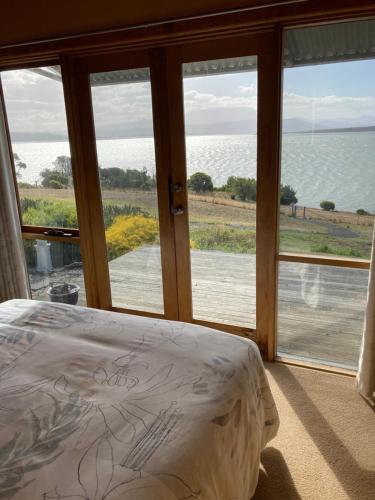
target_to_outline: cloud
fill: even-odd
[[[113,86],[99,87],[94,87],[92,91],[94,115],[97,127],[113,126],[117,123],[139,123],[140,121],[151,122],[152,118],[152,112],[151,89],[149,83],[136,83],[132,84],[126,84]]]
[[[257,94],[257,87],[255,84],[251,84],[253,85],[247,86],[240,85],[239,88],[241,94],[256,96]]]
[[[195,90],[190,90],[185,92],[184,99],[186,113],[199,110],[201,111],[210,109],[225,108],[227,109],[232,108],[251,108],[256,110],[257,106],[257,100],[256,96],[250,97],[234,96],[236,97],[228,96],[218,96],[213,94],[201,93]]]
[[[11,132],[48,132],[67,133],[66,117],[62,83],[56,81],[39,75],[26,70],[15,70],[1,73],[1,78],[4,91],[5,103]]]
[[[288,92],[284,92],[283,97],[283,114],[285,118],[297,117],[302,118],[311,118],[312,114],[317,119],[332,119],[337,120],[344,119],[359,119],[363,114],[367,114],[370,109],[375,110],[375,98],[370,96],[366,97],[358,97],[329,95],[320,97],[318,96],[306,96]]]
[[[12,132],[46,132],[66,134],[67,130],[62,83],[25,70],[3,72],[1,76],[3,84],[7,111]],[[129,129],[141,125],[150,126],[152,119],[151,87],[149,82],[138,82],[129,84],[110,85],[92,88],[95,121],[98,129],[109,128],[113,130],[123,125]],[[204,123],[214,123],[218,120],[222,121],[245,120],[254,115],[257,109],[257,87],[256,83],[249,85],[218,86],[217,92],[201,92],[194,88],[184,91],[184,106],[187,121],[192,120],[195,124]],[[283,118],[297,118],[317,122],[323,120],[337,121],[338,125],[351,121],[361,125],[363,117],[369,114],[369,110],[375,110],[375,97],[365,96],[356,97],[332,95],[316,96],[297,94],[286,90],[283,95]]]

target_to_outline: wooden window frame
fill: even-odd
[[[23,224],[20,196],[13,153],[13,148],[7,115],[6,104],[1,79],[0,80],[0,105],[2,106],[5,123],[5,129],[13,180],[16,197],[18,213],[21,227],[22,238],[25,240],[45,240],[53,242],[67,243],[80,245],[81,242],[79,228],[74,228],[43,226],[35,226]],[[32,64],[21,65],[17,64],[6,69],[10,71],[28,69],[36,67],[42,67],[59,65],[59,60],[54,59],[50,60],[36,61]],[[72,236],[54,235],[48,235],[47,232],[60,231],[68,232]]]
[[[341,267],[349,269],[355,269],[370,270],[370,260],[364,259],[335,256],[327,256],[316,254],[280,251],[279,247],[280,243],[280,239],[278,237],[276,258],[277,264],[277,275],[279,271],[279,262],[285,262],[337,267]],[[321,371],[325,371],[350,376],[355,376],[356,370],[347,369],[320,363],[321,362],[313,360],[309,361],[305,360],[300,360],[284,355],[279,355],[275,346],[274,356],[274,360],[295,366],[314,368]],[[283,25],[283,33],[288,29],[307,28],[315,26],[327,25],[348,22],[371,19],[375,21],[375,17],[362,18],[364,17],[345,18],[341,18],[326,20],[321,19],[311,23],[307,23],[296,21]],[[276,322],[275,329],[275,340],[277,339],[278,331]],[[281,73],[285,72],[281,61]],[[280,178],[282,166],[280,160],[280,170],[279,172]],[[283,99],[283,90],[281,87],[281,99]],[[283,107],[281,102],[281,112]],[[281,148],[281,142],[279,146]]]
[[[265,357],[271,361],[275,356],[275,337],[277,290],[277,281],[275,256],[277,252],[277,231],[278,211],[275,207],[279,194],[279,154],[280,120],[273,117],[280,116],[280,83],[281,76],[280,67],[282,33],[280,25],[271,28],[264,28],[252,33],[225,37],[215,40],[192,42],[170,48],[170,59],[167,65],[177,64],[180,72],[184,63],[253,55],[257,56],[258,88],[257,146],[258,156],[257,164],[256,261],[256,328],[249,328],[195,319],[192,314],[191,295],[191,279],[190,262],[177,262],[177,266],[181,265],[179,275],[184,278],[185,296],[190,298],[187,321],[243,336],[256,341]],[[179,130],[177,136],[185,138],[183,109],[179,109],[175,116],[175,130]],[[177,155],[174,165],[181,165],[181,175],[186,177],[185,147],[183,143],[182,150]],[[179,218],[184,234],[188,234],[188,208],[186,194],[179,202],[186,208],[186,217]],[[177,92],[182,92],[180,81],[176,81]],[[190,249],[182,248],[180,252],[187,251],[190,255]],[[175,101],[174,110],[179,103]]]
[[[101,53],[110,58],[118,58],[120,53],[138,48],[153,51],[155,62],[161,50],[167,58],[172,56],[178,47],[198,41],[219,41],[237,35],[273,31],[273,39],[263,73],[274,79],[275,84],[268,87],[260,86],[258,96],[270,117],[271,110],[279,110],[276,120],[271,121],[271,142],[265,136],[258,138],[258,147],[267,148],[268,161],[264,166],[264,179],[258,177],[260,206],[259,211],[264,234],[257,243],[257,252],[265,251],[263,274],[257,281],[257,294],[260,286],[260,299],[257,303],[257,316],[260,322],[255,331],[218,324],[191,320],[189,300],[185,300],[184,311],[178,319],[211,326],[255,339],[269,361],[276,360],[277,302],[277,269],[279,261],[368,269],[370,261],[280,252],[278,247],[279,215],[280,142],[281,136],[280,128],[282,91],[282,38],[284,29],[364,19],[373,19],[375,15],[375,4],[365,0],[331,1],[329,7],[324,0],[318,0],[313,3],[257,10],[248,14],[236,13],[203,19],[190,20],[147,28],[143,27],[111,33],[87,35],[0,49],[0,71],[58,64],[62,67],[67,115],[79,225],[80,230],[70,238],[54,237],[54,241],[80,242],[81,247],[88,304],[95,307],[158,317],[154,315],[111,307],[108,270],[105,264],[103,242],[91,241],[92,229],[90,215],[98,215],[100,206],[93,210],[89,209],[86,202],[90,193],[98,191],[98,180],[92,172],[86,175],[84,166],[87,160],[77,137],[92,135],[92,131],[87,132],[74,112],[77,96],[74,92],[82,84],[79,66],[72,56],[86,56]],[[164,76],[166,82],[172,82],[171,86],[153,88],[153,93],[159,99],[153,106],[163,106],[169,114],[160,126],[159,137],[173,134],[176,117],[168,104],[171,92],[177,98],[180,91],[176,84],[176,68],[170,68]],[[174,153],[170,147],[160,147],[155,153],[170,165],[172,156],[181,157],[181,142]],[[22,226],[24,238],[40,238],[53,239],[42,234],[46,228],[34,228],[30,226]],[[178,238],[173,243],[171,236],[168,250],[171,258],[178,253]],[[153,72],[164,71],[157,64],[153,64]],[[181,168],[169,171],[170,176],[182,172]],[[17,197],[18,189],[13,163],[13,171]],[[176,294],[183,284],[175,282]],[[103,234],[103,227],[99,222],[99,234]],[[180,263],[188,271],[189,263]],[[173,223],[169,222],[169,230],[174,231]],[[78,76],[78,87],[72,81]],[[186,231],[186,225],[181,227],[181,231]],[[265,184],[266,177],[270,185]]]
[[[80,227],[82,234],[87,234],[87,248],[82,248],[91,271],[91,282],[88,287],[96,288],[98,292],[97,301],[90,301],[89,305],[119,312],[161,318],[180,320],[177,308],[177,288],[175,266],[175,250],[173,237],[174,223],[170,210],[169,182],[171,175],[171,165],[170,152],[167,143],[170,143],[170,129],[165,109],[166,95],[155,53],[150,48],[136,51],[119,51],[85,57],[64,57],[61,62],[63,82],[66,93],[68,124],[73,151],[72,160],[76,167],[77,184],[81,186],[77,193],[86,192],[77,202],[77,209],[80,215]],[[98,163],[96,149],[96,142],[89,75],[98,72],[135,69],[143,67],[150,67],[150,82],[152,89],[152,99],[155,151],[159,224],[160,232],[163,236],[161,240],[161,256],[164,305],[164,313],[161,314],[112,306],[111,289],[106,247],[101,188],[97,169]],[[89,236],[93,234],[92,221],[95,221],[95,241]],[[88,208],[87,199],[92,201]],[[163,117],[159,121],[156,116]]]

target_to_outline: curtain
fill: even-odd
[[[369,400],[371,404],[375,404],[375,226],[374,229],[373,241],[368,290],[366,314],[360,357],[359,368],[357,379],[359,391],[363,396]]]
[[[24,254],[22,238],[17,206],[16,196],[8,146],[2,94],[0,80],[0,302],[15,298],[30,298],[28,277]]]

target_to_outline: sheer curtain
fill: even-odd
[[[15,298],[30,298],[30,295],[27,272],[23,248],[21,231],[17,208],[15,188],[14,187],[6,132],[5,119],[3,109],[3,98],[1,90],[1,80],[0,83],[0,302]]]
[[[373,242],[368,291],[367,305],[364,330],[362,342],[359,366],[359,370],[357,378],[359,392],[373,404],[375,404],[375,226],[374,229]]]

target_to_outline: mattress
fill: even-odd
[[[203,500],[247,500],[253,495],[257,483],[261,451],[277,432],[279,421],[257,346],[249,340],[197,325],[116,313],[81,307],[25,300],[13,300],[0,304],[0,497],[5,499],[168,500],[198,499]]]

